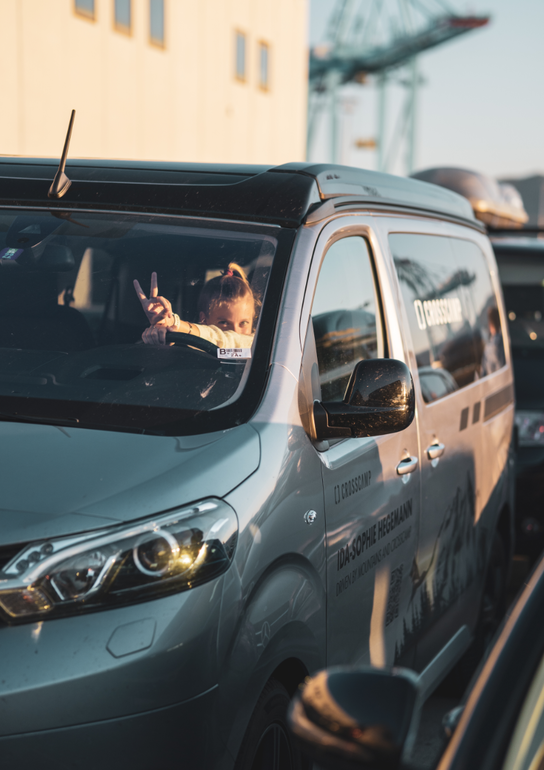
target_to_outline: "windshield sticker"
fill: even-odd
[[[459,298],[455,296],[447,299],[435,299],[422,301],[418,299],[413,302],[419,329],[424,330],[429,327],[454,323],[463,321],[462,305]]]
[[[0,259],[17,260],[22,253],[24,249],[8,248],[10,247],[0,250]]]
[[[251,348],[244,348],[224,349],[218,348],[217,355],[218,359],[247,359],[251,358]]]

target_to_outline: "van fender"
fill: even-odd
[[[293,691],[305,675],[324,666],[326,662],[326,596],[319,575],[310,563],[295,553],[284,556],[269,566],[255,586],[251,587],[229,642],[218,653],[220,675],[217,702],[217,716],[215,723],[220,726],[220,739],[227,747],[232,758],[236,757],[256,703],[267,681],[282,667],[280,678],[288,691]],[[226,600],[222,612],[220,639],[226,640],[225,627],[233,616],[232,603]],[[292,665],[284,666],[288,660]],[[221,768],[229,765],[220,763]]]

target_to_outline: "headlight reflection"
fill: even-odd
[[[62,615],[147,600],[156,596],[188,589],[219,576],[228,568],[233,558],[238,529],[236,514],[226,503],[218,500],[209,501],[144,522],[134,523],[96,534],[48,541],[27,546],[0,574],[0,609],[8,619],[30,621],[40,617]]]

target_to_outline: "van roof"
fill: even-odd
[[[329,164],[291,163],[280,166],[74,159],[68,160],[65,172],[73,183],[61,200],[49,200],[47,193],[58,166],[57,159],[0,156],[0,206],[46,205],[50,208],[75,208],[141,211],[216,217],[277,224],[294,228],[310,218],[316,221],[346,207],[368,208],[399,207],[456,218],[475,224],[473,212],[466,199],[447,189],[416,180],[351,167]]]

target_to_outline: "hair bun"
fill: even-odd
[[[254,293],[243,268],[234,262],[230,262],[221,274],[207,281],[203,287],[198,302],[198,311],[201,316],[208,317],[211,308],[219,304],[236,301],[249,296],[254,303],[255,308],[260,307],[260,300]]]
[[[235,262],[231,262],[223,272],[221,278],[235,278],[239,279],[245,283],[249,288],[249,283],[245,272],[243,268]]]

